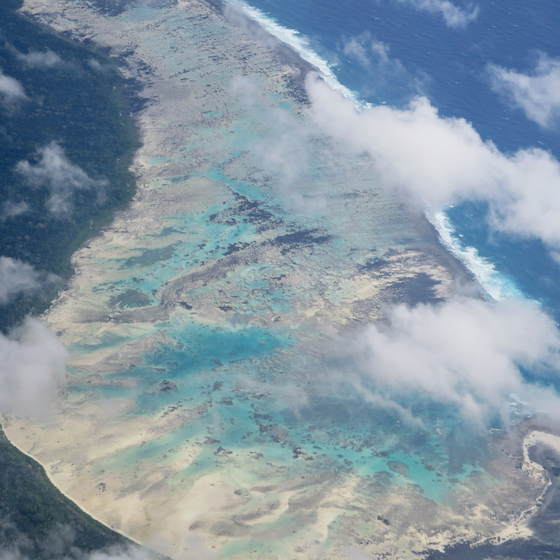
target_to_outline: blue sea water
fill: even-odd
[[[560,159],[560,135],[557,130],[547,130],[528,119],[520,109],[513,107],[491,88],[488,65],[492,64],[529,75],[541,53],[555,59],[560,56],[560,43],[557,32],[560,27],[560,10],[555,0],[498,0],[476,4],[479,9],[478,17],[463,28],[449,28],[441,14],[416,9],[413,2],[390,0],[301,1],[297,0],[249,0],[249,13],[270,31],[296,48],[344,91],[362,102],[403,107],[417,94],[426,95],[442,116],[464,118],[472,124],[484,140],[491,140],[504,154],[531,147],[545,149]],[[447,210],[439,226],[453,252],[471,269],[493,298],[524,297],[539,302],[556,321],[560,321],[560,292],[556,280],[560,266],[540,240],[528,239],[489,231],[485,218],[487,209],[484,204],[468,202]],[[370,60],[367,66],[343,51],[351,40],[362,43]],[[379,63],[369,46],[373,42],[382,44],[390,62]],[[455,5],[468,13],[474,4],[460,0]]]

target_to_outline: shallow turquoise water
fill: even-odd
[[[354,383],[360,364],[339,357],[334,339],[338,330],[350,333],[375,317],[380,305],[373,296],[359,300],[357,290],[391,278],[392,269],[377,277],[367,263],[390,262],[397,255],[432,250],[432,241],[422,238],[397,197],[381,191],[374,170],[363,157],[348,161],[346,154],[328,146],[324,137],[311,138],[304,171],[293,174],[260,160],[275,150],[282,135],[282,122],[299,122],[298,106],[287,92],[261,94],[250,104],[231,94],[230,83],[236,70],[220,64],[212,75],[202,75],[210,54],[202,49],[207,34],[222,32],[211,20],[203,25],[174,13],[165,22],[166,34],[154,30],[149,51],[159,53],[169,73],[180,73],[220,93],[204,97],[188,127],[188,142],[177,133],[166,153],[156,152],[146,162],[155,176],[149,188],[156,193],[184,189],[197,203],[170,204],[147,228],[136,227],[138,239],[114,255],[109,244],[106,258],[98,261],[108,277],[91,289],[108,310],[97,333],[70,348],[73,355],[106,352],[110,366],[101,370],[104,384],[76,384],[67,390],[103,403],[108,410],[124,401],[131,404],[122,415],[141,431],[137,440],[96,462],[93,472],[136,473],[153,465],[170,470],[166,485],[184,490],[208,473],[220,473],[229,481],[252,476],[254,484],[280,487],[305,481],[301,494],[311,494],[323,485],[335,488],[357,480],[348,511],[377,488],[404,489],[441,504],[475,472],[483,472],[489,453],[481,434],[462,425],[458,411],[404,396],[397,403],[421,421],[408,423],[393,409],[366,402],[362,389],[377,390]],[[291,509],[274,522],[275,531],[285,530],[288,540],[299,521]],[[258,545],[249,536],[226,545],[221,553],[226,556]],[[191,58],[168,51],[183,38]],[[162,138],[175,135],[173,122],[160,122]],[[146,349],[127,352],[125,344],[144,341]],[[254,83],[278,89],[260,72]],[[129,17],[148,17],[151,11],[134,10]],[[87,376],[91,370],[74,367],[73,374]]]

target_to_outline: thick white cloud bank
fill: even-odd
[[[560,380],[560,332],[554,322],[535,304],[510,300],[492,303],[470,298],[459,298],[436,306],[422,305],[412,308],[397,306],[387,310],[387,324],[371,325],[341,352],[361,357],[361,380],[347,376],[346,381],[354,384],[366,399],[383,406],[391,406],[405,419],[414,420],[400,404],[417,395],[455,406],[465,418],[483,427],[498,413],[507,420],[513,395],[517,395],[532,408],[558,416],[560,412],[560,398],[549,385],[552,380]],[[354,101],[335,92],[317,77],[308,76],[307,89],[311,103],[309,114],[315,124],[353,154],[369,154],[383,186],[403,191],[408,197],[435,210],[465,200],[484,200],[490,204],[490,224],[496,229],[540,238],[554,248],[560,247],[560,164],[547,151],[536,149],[522,150],[510,155],[501,153],[492,143],[483,141],[472,125],[463,119],[442,117],[425,97],[416,97],[405,110],[381,105],[359,110]],[[525,382],[521,369],[542,376],[542,385]],[[369,380],[374,382],[375,392],[371,392]]]
[[[20,161],[15,169],[33,186],[37,187],[46,186],[50,191],[50,195],[46,205],[50,213],[57,217],[67,217],[72,211],[71,197],[76,190],[85,189],[97,190],[98,196],[103,196],[104,189],[109,183],[105,180],[98,180],[92,179],[79,167],[71,163],[66,156],[62,147],[54,142],[37,150],[37,155],[41,158],[35,166],[26,161]]]
[[[477,19],[479,12],[479,8],[470,6],[468,10],[464,10],[447,0],[398,0],[402,3],[407,3],[413,5],[416,9],[442,15],[448,27],[456,28],[463,28]]]
[[[404,306],[396,306],[389,311],[387,324],[370,325],[358,340],[361,347],[357,354],[363,356],[362,367],[365,375],[374,379],[377,386],[392,395],[423,395],[442,403],[456,405],[466,420],[482,424],[497,412],[507,419],[512,394],[520,397],[535,409],[558,416],[560,412],[560,400],[554,390],[524,382],[519,366],[535,372],[541,372],[545,381],[556,375],[560,364],[560,333],[551,319],[534,305],[511,300],[494,304],[466,297],[435,306],[421,305],[411,309]]]
[[[313,76],[307,78],[307,91],[311,101],[310,116],[322,130],[336,138],[355,153],[369,153],[383,183],[387,187],[401,189],[422,200],[434,210],[468,199],[489,201],[491,209],[490,224],[496,229],[528,236],[534,236],[553,246],[560,247],[560,164],[552,155],[541,149],[521,150],[512,155],[503,154],[490,142],[483,141],[472,125],[463,119],[441,117],[426,97],[416,97],[406,109],[397,109],[382,105],[358,111],[354,102],[329,88],[325,83]]]
[[[560,59],[554,59],[542,54],[534,70],[531,75],[520,73],[495,65],[488,66],[493,89],[505,95],[513,105],[523,110],[526,116],[544,128],[551,128],[556,127],[560,119]]]
[[[23,325],[15,330],[8,336],[0,335],[0,411],[5,412],[12,412],[19,415],[39,415],[47,413],[50,399],[54,397],[65,377],[65,363],[67,352],[61,343],[48,329],[44,323],[35,319],[27,319]]]

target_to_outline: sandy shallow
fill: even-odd
[[[367,554],[384,554],[391,558],[416,558],[429,548],[442,550],[444,546],[461,542],[498,542],[532,535],[526,524],[538,508],[537,503],[551,483],[542,468],[527,457],[526,449],[537,441],[548,443],[553,436],[558,446],[558,437],[535,431],[525,438],[523,469],[516,474],[513,459],[509,465],[502,456],[495,466],[504,474],[498,485],[481,488],[476,480],[467,483],[443,507],[425,499],[411,485],[389,490],[382,484],[371,484],[354,474],[336,475],[327,471],[310,473],[306,468],[286,476],[287,465],[273,462],[262,463],[256,452],[231,451],[220,459],[219,468],[209,469],[193,478],[180,478],[185,466],[197,463],[197,449],[187,446],[167,464],[149,464],[125,466],[112,473],[95,468],[123,448],[148,443],[170,427],[177,417],[149,424],[106,420],[99,422],[99,414],[92,405],[81,402],[79,414],[71,415],[66,408],[64,421],[35,427],[27,422],[13,421],[8,427],[9,435],[29,454],[40,458],[53,482],[80,505],[111,527],[176,558],[191,558],[194,550],[206,555],[217,549],[220,557],[243,558],[253,546],[257,558],[348,558],[348,546]],[[521,504],[532,504],[521,512]],[[122,402],[124,410],[130,403]]]
[[[427,550],[463,541],[527,535],[526,523],[550,482],[526,452],[535,441],[551,444],[550,435],[535,431],[521,442],[503,441],[486,457],[446,473],[445,440],[429,425],[430,455],[414,454],[399,421],[389,416],[331,426],[339,380],[326,360],[334,333],[348,333],[382,316],[386,302],[446,298],[454,293],[459,268],[437,245],[425,222],[412,216],[399,199],[377,187],[374,170],[363,160],[349,160],[341,149],[309,130],[300,89],[304,65],[292,65],[283,52],[255,41],[203,1],[184,0],[164,6],[147,4],[111,19],[91,10],[86,2],[65,0],[26,0],[24,11],[62,31],[111,49],[126,76],[141,82],[146,105],[137,118],[143,144],[133,163],[139,187],[134,203],[74,256],[75,276],[44,318],[70,350],[69,383],[48,421],[4,418],[6,433],[15,444],[41,462],[56,485],[89,512],[109,526],[176,558],[347,558],[350,550],[392,558],[419,558]],[[292,165],[280,166],[266,154],[278,154],[304,171],[293,174]],[[298,131],[293,145],[279,141],[292,130]],[[312,405],[316,410],[314,418],[304,416]],[[251,337],[251,353],[242,350]],[[514,468],[522,455],[523,469]]]

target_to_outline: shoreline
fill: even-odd
[[[82,511],[96,522],[106,527],[110,530],[124,537],[140,547],[144,548],[147,546],[138,541],[130,535],[126,534],[118,529],[108,525],[93,513],[80,504],[71,496],[62,490],[59,485],[57,485],[50,472],[47,464],[42,462],[19,446],[14,441],[4,434],[10,445],[16,448],[19,452],[28,457],[40,465],[51,484],[67,499],[76,505]],[[1,415],[1,424],[3,429],[9,429],[10,423],[10,419],[4,414]]]
[[[452,270],[459,284],[472,284],[477,285],[477,291],[483,300],[488,297],[484,288],[479,283],[474,272],[445,246],[436,228],[419,208],[408,206],[408,213],[411,219],[416,225],[418,233],[425,239],[434,246],[434,253],[438,255],[438,260],[447,268]],[[320,69],[303,59],[299,53],[290,45],[271,34],[258,23],[242,13],[241,16],[249,27],[255,30],[255,36],[263,33],[278,43],[273,47],[280,57],[283,57],[286,63],[299,69],[300,73],[295,82],[294,87],[297,92],[296,99],[304,104],[309,104],[305,84],[306,75],[314,71],[324,80]],[[226,19],[224,12],[229,4],[224,0],[203,0],[208,4],[219,14]]]
[[[34,193],[26,195],[24,188],[20,188],[26,210],[30,215],[25,237],[30,243],[24,257],[30,270],[41,269],[41,274],[57,278],[56,284],[43,286],[44,293],[37,297],[32,294],[13,302],[3,301],[1,332],[8,337],[29,316],[42,316],[59,296],[61,284],[65,290],[73,278],[72,259],[75,251],[99,235],[119,211],[128,206],[135,193],[135,182],[129,171],[129,165],[138,146],[137,128],[125,113],[132,107],[128,103],[134,96],[122,93],[123,81],[115,69],[115,62],[91,44],[69,39],[49,26],[19,12],[20,4],[17,0],[0,9],[6,21],[3,52],[5,65],[10,66],[11,49],[19,53],[10,43],[14,34],[20,42],[19,48],[60,53],[55,57],[61,65],[70,57],[76,70],[81,72],[84,81],[91,77],[94,64],[107,66],[102,78],[95,74],[97,83],[86,92],[93,95],[90,110],[98,108],[102,99],[102,117],[109,119],[105,126],[92,126],[103,141],[108,128],[113,135],[109,141],[109,146],[119,146],[111,161],[99,147],[86,146],[79,129],[83,122],[72,113],[72,105],[59,95],[60,74],[55,67],[41,83],[41,99],[48,99],[47,111],[57,115],[45,124],[39,103],[32,128],[33,152],[21,147],[20,139],[30,136],[26,113],[36,101],[37,83],[26,84],[26,106],[18,109],[18,139],[14,140],[2,125],[4,140],[11,142],[11,150],[21,158],[38,158],[36,149],[47,141],[61,144],[71,162],[66,164],[63,157],[62,166],[71,165],[87,178],[82,166],[90,165],[89,172],[109,186],[103,204],[92,204],[89,212],[79,212],[66,237],[53,236],[48,211],[41,207],[39,218]],[[56,533],[59,529],[50,522],[71,520],[72,530],[77,530],[72,543],[64,543],[61,554],[71,545],[85,553],[93,551],[91,545],[100,550],[117,545],[125,547],[136,543],[131,539],[127,542],[120,538],[127,536],[111,530],[89,511],[82,508],[55,485],[46,466],[21,449],[13,437],[9,439],[0,426],[5,452],[2,473],[4,484],[17,484],[19,472],[8,470],[16,464],[28,468],[29,486],[35,490],[32,495],[22,492],[28,501],[31,514],[23,511],[24,503],[10,502],[11,494],[8,490],[2,501],[2,506],[11,509],[6,521],[14,532],[19,531],[29,550],[41,551],[46,530]],[[77,92],[85,93],[81,85],[65,77],[66,97],[70,98]],[[2,243],[5,258],[14,257],[15,244]],[[40,242],[33,238],[36,221],[42,230]],[[82,147],[71,154],[71,139],[82,142]],[[16,239],[19,224],[10,222],[11,233]],[[5,203],[15,193],[5,188]],[[9,425],[8,414],[1,414],[4,427]],[[29,519],[34,519],[33,531],[29,531]],[[10,152],[5,161],[9,166],[12,156]],[[108,81],[112,87],[109,93],[106,88]],[[44,503],[45,496],[49,496],[49,505]],[[43,240],[50,240],[44,250]],[[7,129],[11,130],[11,122],[8,118]],[[49,256],[47,262],[43,258],[43,252]],[[77,201],[73,211],[81,206]],[[16,544],[4,541],[2,545]],[[21,554],[28,556],[22,547]]]
[[[41,293],[30,293],[3,303],[0,312],[0,330],[5,334],[29,315],[37,316],[46,311],[57,294],[73,273],[71,261],[74,252],[111,221],[115,213],[128,206],[136,191],[135,179],[130,173],[129,168],[138,145],[137,128],[128,114],[134,96],[122,92],[123,80],[115,65],[102,51],[82,42],[74,41],[18,11],[14,2],[14,7],[2,7],[6,28],[5,45],[1,47],[5,70],[17,77],[28,92],[26,104],[10,117],[7,112],[2,115],[2,127],[5,142],[1,154],[0,174],[6,183],[3,195],[5,204],[18,197],[25,201],[25,218],[20,214],[0,220],[0,244],[3,257],[24,260],[46,278],[48,274],[57,280],[48,283],[43,280]],[[63,199],[64,209],[55,211],[45,207],[45,185],[33,187],[15,171],[18,161],[39,161],[41,150],[55,144],[66,159],[86,176],[87,180],[80,196],[70,189]],[[43,76],[39,85],[26,66],[19,63],[10,45],[20,34],[23,47],[32,49],[38,45],[57,50],[61,56],[51,72]],[[96,121],[88,121],[87,111],[76,111],[77,99],[88,98],[89,111],[98,111],[101,117]],[[79,79],[65,75],[63,58],[72,61],[81,74]],[[106,69],[99,75],[92,62]],[[88,132],[99,139],[98,143],[92,142]],[[60,224],[70,217],[63,228]],[[62,89],[67,90],[65,95],[59,94]]]

